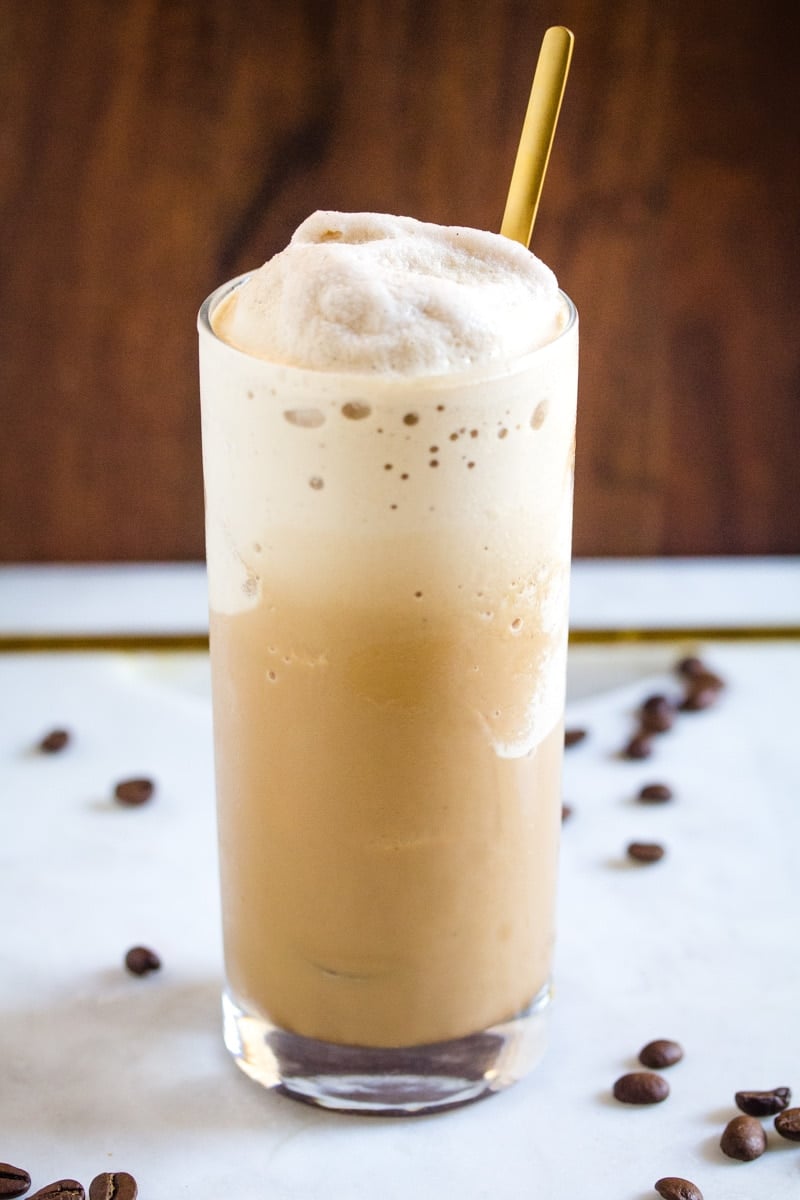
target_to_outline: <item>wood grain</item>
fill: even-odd
[[[280,250],[301,218],[317,207],[397,211],[436,221],[498,229],[539,43],[546,25],[565,22],[576,33],[576,51],[532,248],[553,266],[582,313],[582,364],[574,549],[581,555],[800,553],[798,296],[799,102],[795,53],[800,25],[796,6],[747,0],[722,10],[690,0],[533,1],[377,0],[238,0],[0,0],[0,420],[0,558],[9,561],[183,559],[203,556],[203,529],[195,333],[196,308],[214,285]]]

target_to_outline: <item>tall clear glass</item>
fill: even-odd
[[[526,1074],[542,1052],[550,992],[560,808],[578,345],[577,313],[564,295],[561,331],[553,341],[508,365],[425,378],[311,371],[265,361],[228,346],[212,329],[213,310],[242,280],[233,280],[208,297],[199,315],[203,439],[216,769],[226,980],[223,1001],[225,1043],[242,1069],[261,1083],[327,1107],[372,1112],[419,1113],[488,1095]]]

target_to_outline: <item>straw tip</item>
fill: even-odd
[[[575,41],[574,33],[568,27],[561,25],[548,27],[543,37],[552,39],[556,38],[566,44],[571,49]]]

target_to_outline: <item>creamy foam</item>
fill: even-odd
[[[449,373],[520,357],[557,336],[564,315],[557,282],[551,270],[521,245],[497,234],[461,227],[446,227],[386,214],[318,212],[299,225],[288,247],[262,266],[216,310],[213,323],[218,335],[241,351],[274,362],[317,370],[415,376]]]

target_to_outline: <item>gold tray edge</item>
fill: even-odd
[[[0,635],[0,654],[64,652],[203,652],[208,650],[209,640],[206,634],[34,634]],[[605,628],[580,628],[569,631],[570,645],[611,645],[623,643],[645,643],[761,641],[800,640],[800,625],[750,626],[712,626],[701,626],[609,629]]]

